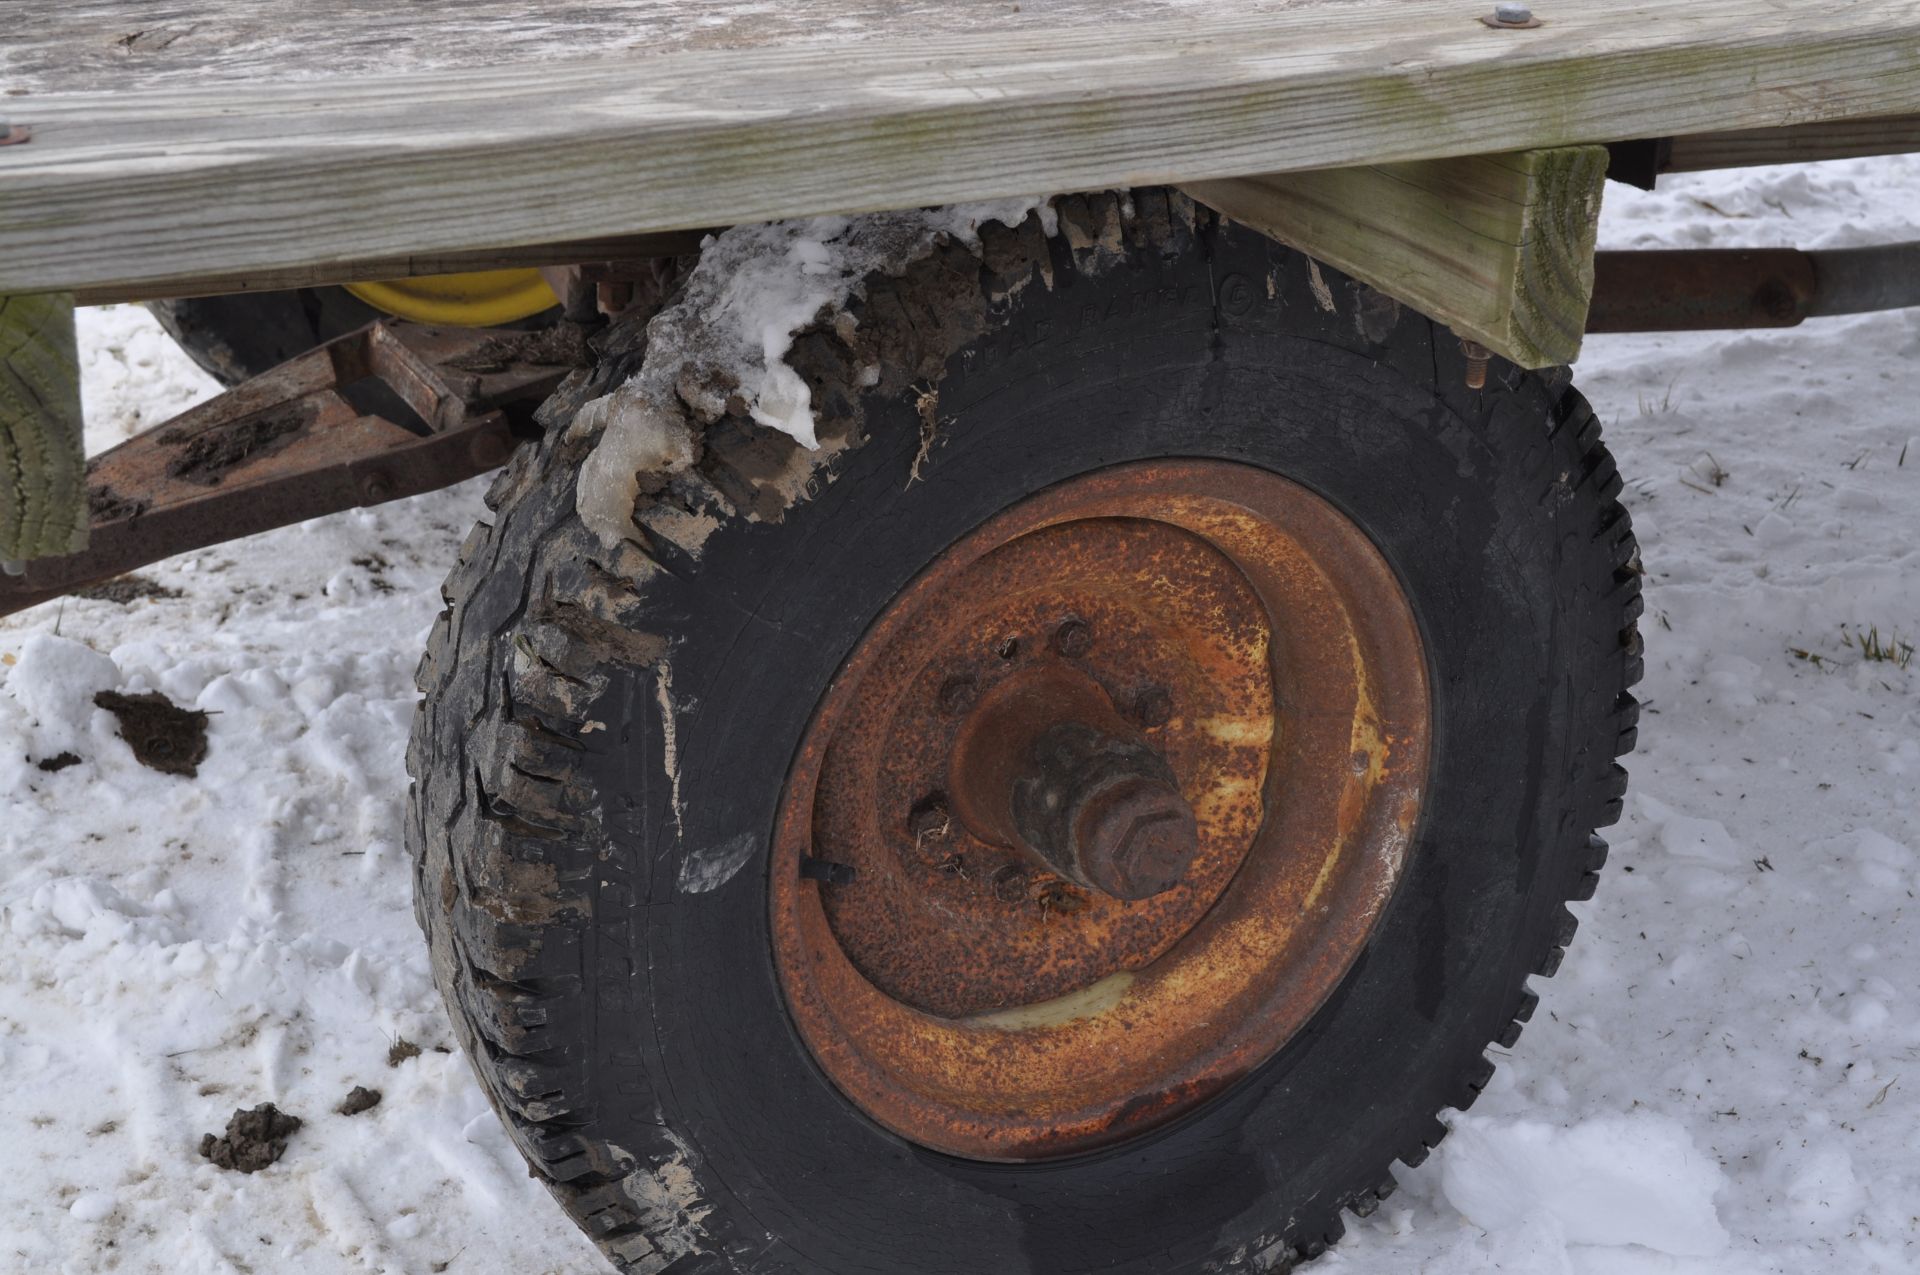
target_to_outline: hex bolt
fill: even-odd
[[[1533,14],[1529,5],[1512,0],[1502,0],[1495,5],[1494,16],[1501,23],[1511,25],[1523,25],[1533,20]]]
[[[1177,886],[1199,852],[1197,820],[1164,756],[1117,711],[1099,685],[1081,673],[1051,662],[1026,669],[985,692],[963,726],[950,761],[948,791],[956,814],[973,837],[1023,851],[1038,865],[1077,885],[1128,901],[1144,899]]]
[[[1197,828],[1194,814],[1176,787],[1157,776],[1125,779],[1089,799],[1073,825],[1073,857],[1087,868],[1096,885],[1117,898],[1136,899],[1157,895],[1177,885],[1195,856]]]
[[[1465,384],[1468,389],[1478,391],[1485,387],[1489,362],[1493,353],[1482,344],[1462,337],[1459,344],[1466,361],[1465,374]]]
[[[1077,618],[1069,618],[1056,629],[1053,636],[1053,647],[1059,655],[1069,658],[1078,658],[1087,654],[1093,643],[1092,630],[1087,623]]]
[[[368,501],[376,503],[385,501],[392,495],[392,485],[388,477],[382,473],[376,472],[366,476],[361,483],[362,494]]]

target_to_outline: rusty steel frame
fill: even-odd
[[[532,428],[532,412],[574,364],[519,361],[541,352],[521,335],[383,321],[328,342],[90,460],[87,479],[91,521],[89,548],[81,553],[28,561],[19,575],[0,576],[0,615],[8,614],[170,556],[345,509],[372,506],[452,485],[499,466]],[[368,380],[386,386],[417,419],[411,427],[357,408],[346,395]]]

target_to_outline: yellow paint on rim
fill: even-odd
[[[364,302],[391,315],[418,322],[471,327],[495,326],[522,320],[557,305],[559,301],[538,270],[530,268],[420,276],[386,281],[345,284],[347,290]]]

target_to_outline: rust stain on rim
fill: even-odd
[[[777,826],[770,895],[776,967],[796,1026],[825,1073],[869,1116],[907,1139],[950,1155],[1024,1162],[1087,1152],[1163,1124],[1215,1095],[1279,1050],[1318,1008],[1362,950],[1401,875],[1426,781],[1430,715],[1424,656],[1411,610],[1391,569],[1356,525],[1306,488],[1260,469],[1217,461],[1160,461],[1115,467],[1046,490],[1008,509],[945,551],[878,618],[825,694],[790,771]],[[951,756],[976,704],[1000,686],[1064,677],[1094,688],[1165,763],[1194,817],[1197,848],[1171,889],[1129,901],[1070,879],[954,812]],[[801,876],[806,858],[853,867],[852,880]]]

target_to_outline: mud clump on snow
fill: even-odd
[[[101,583],[73,590],[73,596],[90,600],[103,601],[123,606],[142,599],[176,599],[182,596],[180,591],[136,574],[128,574]]]
[[[303,1122],[298,1118],[281,1111],[271,1103],[263,1103],[251,1109],[237,1109],[228,1122],[224,1135],[216,1137],[213,1133],[204,1134],[199,1147],[200,1155],[221,1168],[246,1173],[256,1172],[278,1161],[286,1150],[288,1137],[300,1128]]]
[[[81,763],[81,759],[78,755],[68,751],[63,751],[52,756],[40,759],[34,763],[39,770],[51,773],[56,772]]]
[[[371,1109],[382,1101],[383,1095],[381,1091],[356,1085],[335,1109],[338,1114],[345,1116],[353,1116]]]
[[[207,712],[182,708],[157,691],[132,695],[103,690],[94,696],[94,704],[114,714],[119,719],[119,732],[141,764],[164,773],[196,777],[197,767],[207,754]]]
[[[422,1051],[419,1045],[405,1038],[400,1038],[390,1046],[387,1057],[387,1063],[390,1068],[397,1067],[403,1062],[419,1056]]]

